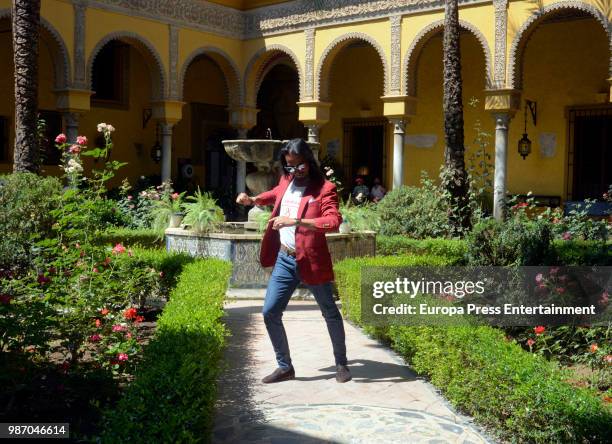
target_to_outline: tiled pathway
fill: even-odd
[[[263,300],[229,300],[226,304],[226,322],[232,332],[225,355],[226,366],[219,382],[219,392],[212,441],[218,443],[385,443],[487,443],[491,441],[475,429],[466,417],[456,414],[430,384],[416,377],[397,355],[345,321],[347,352],[353,380],[344,384],[336,383],[331,344],[324,320],[316,302],[291,300],[283,318],[289,342],[297,379],[275,384],[262,384],[260,380],[277,366],[261,313]]]

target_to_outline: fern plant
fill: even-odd
[[[201,232],[208,232],[218,227],[219,224],[225,220],[223,210],[218,206],[216,201],[209,192],[203,192],[198,188],[194,196],[189,196],[185,199],[189,202],[184,204],[185,216],[183,220],[185,225],[190,225],[194,231]]]

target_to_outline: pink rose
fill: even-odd
[[[530,348],[531,347],[535,344],[536,341],[530,338],[530,339],[527,340],[527,344]]]
[[[120,332],[125,330],[125,327],[121,326],[123,325],[115,324],[117,325],[113,325],[112,330],[114,332]]]
[[[127,197],[128,200],[132,200],[133,198],[133,196],[129,195]]]
[[[125,353],[119,353],[118,356],[118,360],[121,361],[127,361],[128,359],[128,355]]]
[[[99,342],[101,340],[101,336],[98,334],[93,334],[95,335],[91,335],[89,339],[90,339],[91,342]]]
[[[76,145],[72,145],[69,149],[69,152],[74,155],[79,154],[81,151],[81,146],[74,144]]]
[[[86,146],[88,141],[86,137],[84,136],[78,136],[77,139],[77,144],[81,146]]]
[[[179,197],[179,193],[173,193],[171,196],[173,200],[177,200]]]
[[[535,277],[535,279],[536,283],[541,284],[543,281],[543,277],[542,273],[538,273]]]
[[[116,254],[121,254],[125,252],[126,250],[124,246],[120,243],[117,243],[113,249],[112,250],[113,253]]]
[[[567,241],[571,239],[571,233],[567,232],[564,232],[562,235],[562,239]]]
[[[61,144],[66,143],[67,139],[66,135],[62,133],[55,138],[55,142],[59,144]]]

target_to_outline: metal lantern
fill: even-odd
[[[157,125],[156,128],[156,139],[155,143],[151,149],[151,153],[150,153],[152,160],[153,160],[157,163],[161,162],[162,156],[162,148],[159,142],[159,125]]]
[[[527,130],[527,111],[528,107],[532,116],[534,126],[536,125],[537,119],[537,105],[535,101],[526,100],[524,110],[524,132],[522,137],[519,141],[518,146],[518,151],[524,161],[531,152],[531,147],[532,143],[528,137]]]
[[[531,142],[527,135],[526,131],[520,140],[518,144],[518,151],[521,156],[522,156],[523,160],[531,153]]]

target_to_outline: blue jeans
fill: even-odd
[[[301,280],[297,267],[297,260],[280,250],[270,278],[262,311],[266,327],[276,355],[278,366],[284,369],[292,368],[292,364],[289,349],[286,333],[282,321],[283,313],[294,291]],[[345,333],[342,316],[335,303],[331,281],[317,285],[306,285],[314,295],[325,320],[332,344],[336,365],[347,365],[345,339]]]

